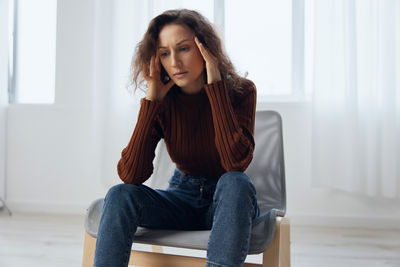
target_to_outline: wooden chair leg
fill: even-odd
[[[263,267],[290,267],[290,222],[288,218],[282,217],[277,217],[277,225],[274,237],[270,245],[263,254]]]
[[[96,243],[96,239],[94,238],[85,231],[84,244],[83,256],[82,267],[93,267]],[[152,247],[152,251],[158,253],[162,253],[163,251],[162,247],[153,245]]]
[[[264,252],[263,255],[263,267],[279,267],[279,243],[280,237],[279,239],[280,233],[280,224],[281,222],[277,220],[277,224],[275,232],[273,239],[270,244]]]
[[[280,224],[281,229],[280,230],[281,234],[280,239],[280,251],[279,255],[280,259],[280,266],[283,267],[290,267],[291,260],[290,255],[290,245],[291,247],[290,240],[290,222],[288,218],[282,218],[281,225]]]
[[[96,239],[90,235],[85,231],[84,246],[83,256],[82,267],[93,267],[94,262],[94,258],[96,243]]]

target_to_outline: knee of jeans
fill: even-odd
[[[236,194],[245,195],[247,194],[254,195],[256,194],[256,191],[252,181],[250,177],[244,173],[242,172],[234,171],[230,171],[232,172],[227,172],[221,176],[218,182],[217,187],[217,191],[226,191],[232,194]]]
[[[111,187],[108,191],[105,197],[103,211],[106,210],[111,213],[115,216],[131,214],[132,215],[136,215],[140,212],[141,206],[140,201],[142,194],[141,190],[138,185],[124,184],[118,184]]]
[[[119,184],[112,186],[108,191],[105,197],[105,201],[112,201],[117,199],[121,197],[121,196],[125,190],[124,189],[124,184]]]
[[[139,191],[136,185],[126,184],[119,184],[112,186],[107,193],[105,197],[105,202],[115,202],[121,204],[123,204],[124,200],[130,200],[134,199],[135,195],[135,191]]]

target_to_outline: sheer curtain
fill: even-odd
[[[94,85],[93,98],[94,105],[93,112],[93,120],[96,128],[97,148],[99,169],[98,173],[104,186],[108,188],[113,185],[120,182],[117,173],[116,168],[122,149],[128,142],[136,121],[139,108],[139,98],[144,95],[139,93],[133,96],[126,88],[129,81],[129,69],[132,55],[136,44],[140,39],[148,23],[148,5],[146,1],[134,0],[117,0],[115,1],[96,1],[96,19],[94,25],[95,44],[93,51],[95,58],[93,74]]]
[[[329,0],[325,1],[315,0],[312,4],[312,14],[313,62],[311,71],[313,76],[312,119],[312,175],[314,184],[365,195],[389,198],[400,198],[400,192],[400,0]]]

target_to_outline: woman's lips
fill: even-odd
[[[174,74],[174,77],[179,79],[180,78],[184,77],[187,73],[188,72],[182,72]]]

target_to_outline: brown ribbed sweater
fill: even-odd
[[[191,95],[184,94],[178,86],[173,86],[166,96],[163,101],[152,101],[142,98],[137,122],[131,138],[127,146],[123,149],[117,168],[119,176],[124,183],[139,185],[149,178],[153,171],[153,160],[155,156],[155,149],[160,139],[164,138],[171,159],[182,172],[193,175],[203,175],[217,179],[224,173],[228,171],[244,171],[251,162],[255,145],[253,137],[256,105],[256,88],[253,82],[247,79],[243,86],[245,93],[236,96],[232,105],[225,80],[221,80],[209,84],[205,84],[203,89],[198,93]]]

